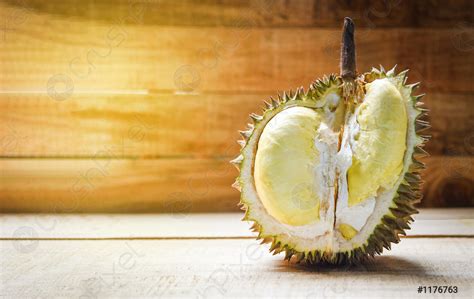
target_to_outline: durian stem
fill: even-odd
[[[340,75],[344,81],[354,81],[357,75],[356,66],[355,46],[354,37],[354,33],[355,27],[353,22],[351,18],[347,17],[344,20],[341,48],[340,67]]]

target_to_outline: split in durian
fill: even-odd
[[[331,75],[315,81],[307,91],[300,89],[282,95],[266,103],[263,115],[252,114],[249,129],[241,132],[243,139],[239,142],[242,146],[240,154],[233,162],[241,172],[234,186],[241,191],[241,206],[246,211],[244,220],[255,222],[252,228],[258,233],[258,238],[271,244],[270,250],[276,253],[285,252],[286,259],[316,263],[323,262],[336,264],[358,262],[390,248],[392,242],[396,243],[413,220],[411,215],[417,212],[413,205],[421,199],[420,188],[420,172],[425,166],[416,159],[421,154],[425,154],[421,147],[428,138],[419,134],[430,125],[421,119],[426,112],[421,106],[421,96],[414,96],[413,91],[418,85],[407,85],[407,70],[397,74],[394,68],[386,72],[382,67],[358,76],[355,70],[355,54],[352,20],[345,18],[341,63],[341,75]]]

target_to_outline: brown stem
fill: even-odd
[[[351,18],[347,17],[344,20],[341,49],[340,68],[341,77],[346,81],[354,81],[357,75],[356,66],[355,50],[354,33],[355,27],[353,22]]]

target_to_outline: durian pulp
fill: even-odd
[[[321,124],[321,117],[316,111],[303,107],[294,107],[285,110],[274,117],[267,125],[259,141],[254,173],[256,188],[261,200],[268,212],[283,223],[298,226],[318,221],[320,218],[319,214],[321,197],[320,186],[317,182],[314,170],[320,162],[320,152],[314,147],[314,138],[317,134],[317,129]]]
[[[354,111],[346,110],[345,103],[336,92],[325,96],[326,105],[318,109],[303,107],[289,107],[272,118],[263,131],[258,142],[254,170],[255,186],[259,197],[268,213],[283,225],[291,227],[304,227],[308,237],[329,236],[335,244],[327,244],[332,250],[340,246],[336,243],[358,242],[357,234],[361,231],[374,210],[377,200],[385,200],[386,196],[380,196],[383,192],[392,188],[399,177],[402,169],[406,143],[407,117],[402,96],[388,79],[378,79],[366,85],[366,94],[361,104]]]

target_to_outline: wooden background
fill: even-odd
[[[263,100],[282,91],[308,85],[315,78],[338,71],[340,29],[343,17],[352,16],[357,26],[358,69],[365,72],[380,64],[388,68],[397,63],[399,70],[410,68],[409,82],[423,81],[420,91],[427,93],[425,101],[430,110],[432,139],[426,148],[432,155],[424,160],[429,165],[425,177],[423,206],[474,206],[474,26],[474,2],[469,0],[447,1],[320,1],[314,0],[292,1],[265,0],[257,1],[110,1],[61,1],[19,0],[0,3],[0,112],[0,212],[147,212],[236,211],[239,193],[230,186],[238,172],[227,162],[238,153],[237,130],[245,127],[250,112],[260,111]]]

